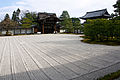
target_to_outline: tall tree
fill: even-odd
[[[16,21],[16,12],[14,11],[12,15],[12,20],[15,21]]]
[[[10,19],[9,14],[6,14],[4,20],[9,19]]]
[[[63,29],[67,30],[65,31],[67,32],[71,32],[69,33],[73,32],[73,26],[72,19],[71,19],[69,14],[68,11],[63,11],[61,17],[60,15],[60,19],[64,20],[60,23],[63,27]]]
[[[69,11],[63,11],[61,16],[60,17],[61,19],[70,18],[70,16],[68,12]]]
[[[30,28],[32,24],[32,20],[28,18],[22,18],[21,22],[22,24],[20,25],[24,28]]]
[[[16,12],[16,19],[18,23],[20,21],[19,17],[20,13],[21,12],[19,8],[18,8]]]
[[[6,14],[4,19],[5,20],[1,21],[0,26],[4,28],[9,28],[18,26],[17,25],[17,23],[11,20],[10,19],[9,14]]]
[[[117,9],[113,11],[116,12],[120,17],[120,0],[117,0],[116,4],[112,6],[115,8]]]
[[[70,18],[68,19],[64,19],[64,20],[63,24],[64,22],[64,27],[67,31],[65,32],[72,33],[73,31],[73,26],[72,19]]]
[[[80,22],[79,18],[71,18],[72,20],[73,26],[76,28],[80,28],[81,25]]]
[[[6,14],[4,20],[0,22],[0,27],[2,28],[6,28],[6,35],[9,35],[9,30],[8,32],[9,28],[12,28],[17,26],[17,23],[14,21],[10,19],[9,14]]]
[[[17,22],[19,25],[20,20],[19,16],[21,11],[20,11],[19,7],[16,12],[15,10],[12,15],[12,20]]]
[[[28,12],[28,10],[25,14],[24,12],[24,16],[22,17],[21,24],[22,22],[21,26],[27,28],[31,27],[33,25],[37,25],[37,23],[35,22],[37,18],[37,13],[33,12]]]

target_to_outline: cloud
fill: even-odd
[[[95,1],[91,0],[21,0],[17,2],[16,2],[11,6],[4,7],[0,8],[0,12],[1,12],[0,14],[5,14],[3,13],[8,12],[12,14],[12,12],[18,8],[20,8],[22,10],[26,9],[27,10],[39,12],[50,12],[58,14],[56,15],[59,16],[61,15],[63,10],[67,10],[71,16],[72,17],[79,17],[83,16],[86,12],[91,11],[102,9],[107,8],[108,10],[108,12],[112,13],[114,9],[112,6],[112,5],[116,3],[117,0],[93,0]]]
[[[94,0],[96,1],[90,0],[22,0],[23,3],[26,3],[27,6],[28,4],[30,8],[33,12],[34,9],[34,11],[43,12],[47,12],[45,11],[50,12],[54,12],[58,14],[58,17],[62,12],[63,10],[67,10],[71,15],[72,16],[78,16],[76,17],[83,15],[84,12],[84,15],[87,11],[91,11],[101,9],[108,8],[108,11],[110,11],[110,14],[113,10],[113,9],[112,5],[116,3],[115,2],[118,0],[104,0],[106,1],[102,0]]]
[[[0,8],[0,20],[3,20],[6,13],[7,14],[11,15],[11,14],[13,11],[13,9],[16,9],[16,6],[6,6],[8,7],[4,7]]]
[[[23,1],[18,1],[20,2],[16,2],[16,4],[21,5],[25,5],[27,4]]]
[[[11,18],[13,11],[17,10],[19,8],[23,10],[25,10],[25,9],[29,10],[29,7],[19,6],[6,6],[8,7],[4,7],[0,8],[0,21],[4,19],[5,15],[8,14],[9,14]]]

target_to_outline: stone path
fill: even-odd
[[[83,43],[80,40],[82,39],[77,35],[57,34],[45,34],[43,35],[38,35],[18,36],[0,37],[0,80],[95,80],[99,77],[103,76],[106,74],[120,70],[120,46],[115,46],[95,45]]]

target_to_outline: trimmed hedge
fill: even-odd
[[[93,41],[112,41],[110,40],[114,41],[117,40],[115,41],[120,41],[120,20],[114,20],[100,19],[96,19],[92,20],[87,20],[87,21],[84,25],[84,33],[87,38]]]

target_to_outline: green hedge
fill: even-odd
[[[116,41],[120,40],[120,20],[114,20],[100,19],[95,19],[93,20],[87,20],[87,21],[84,25],[84,33],[86,37],[93,41],[97,40],[98,41],[104,41],[107,40],[105,41],[112,40],[118,40]]]

